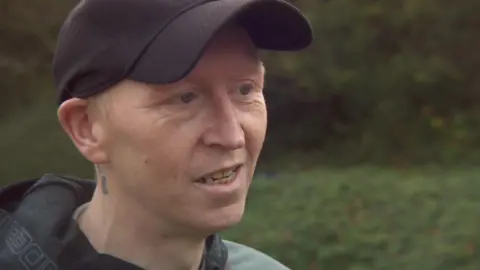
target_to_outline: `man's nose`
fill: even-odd
[[[236,111],[233,104],[229,101],[225,101],[215,107],[212,111],[212,113],[208,120],[207,127],[203,137],[204,143],[209,146],[215,146],[224,148],[228,150],[233,150],[245,147],[245,134],[239,118],[239,112]]]

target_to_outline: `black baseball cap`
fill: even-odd
[[[283,0],[81,0],[69,14],[59,33],[53,63],[53,70],[56,87],[59,91],[58,104],[72,97],[87,98],[103,91],[124,79],[154,84],[165,84],[175,82],[187,76],[194,67],[211,39],[219,29],[231,21],[235,21],[245,28],[255,45],[260,49],[282,51],[297,51],[305,48],[312,42],[313,36],[310,24],[303,14],[293,5]]]

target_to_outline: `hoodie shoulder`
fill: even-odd
[[[266,270],[291,270],[285,266],[271,257],[257,250],[247,246],[234,242],[226,240],[223,240],[228,250],[228,262],[229,270],[255,270],[259,269]]]

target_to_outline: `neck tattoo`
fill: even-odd
[[[101,178],[101,186],[102,192],[103,194],[107,194],[108,193],[107,184],[107,180],[106,176],[102,175]]]

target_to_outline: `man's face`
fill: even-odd
[[[240,221],[243,214],[246,196],[265,137],[267,118],[266,108],[263,94],[264,72],[261,62],[256,58],[255,49],[246,33],[237,28],[230,28],[219,33],[208,48],[194,70],[182,81],[168,85],[148,85],[130,81],[126,81],[105,94],[100,100],[105,112],[98,120],[97,125],[104,135],[103,147],[110,161],[104,165],[105,173],[114,180],[108,182],[109,189],[122,196],[121,200],[137,204],[150,214],[157,216],[167,227],[211,233],[228,227]],[[219,178],[224,175],[223,179],[212,182],[211,176]]]

